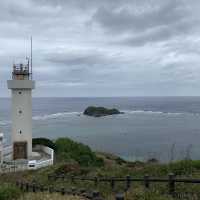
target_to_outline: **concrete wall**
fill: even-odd
[[[54,150],[46,146],[40,145],[36,145],[34,148],[34,150],[38,151],[42,151],[49,155],[50,157],[50,159],[46,160],[42,160],[36,161],[36,159],[34,164],[28,164],[28,169],[32,170],[34,169],[38,169],[40,168],[49,166],[54,164]]]
[[[51,155],[52,149],[46,146],[42,145],[35,145],[34,150],[38,151],[42,151],[49,155]]]

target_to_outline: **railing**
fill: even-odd
[[[26,164],[22,165],[12,164],[13,165],[2,164],[0,168],[0,173],[10,173],[15,172],[24,171],[28,169],[27,164],[25,165]]]
[[[13,72],[29,72],[29,68],[28,65],[19,64],[15,64],[14,66],[13,64]]]
[[[13,67],[12,78],[15,79],[23,80],[28,78],[29,80],[30,75],[32,75],[29,70],[29,64],[25,65],[22,64],[16,65],[17,64],[13,65]]]
[[[47,160],[39,162],[36,163],[36,168],[34,169],[37,169],[48,166],[53,165],[53,161],[54,160],[50,159],[48,160]]]
[[[170,173],[167,178],[155,178],[151,177],[148,175],[146,175],[142,178],[134,178],[130,176],[126,176],[125,178],[120,178],[114,177],[110,178],[104,177],[106,178],[98,177],[82,177],[68,176],[63,175],[65,174],[58,175],[60,176],[53,175],[49,175],[48,178],[49,180],[53,180],[55,181],[59,179],[63,180],[61,181],[69,180],[74,183],[77,181],[89,181],[93,182],[95,186],[103,182],[105,183],[105,182],[109,183],[112,190],[114,191],[115,187],[117,182],[124,182],[125,184],[125,190],[123,191],[127,192],[130,188],[132,183],[135,182],[142,182],[144,186],[146,189],[150,189],[151,182],[152,183],[167,183],[168,189],[168,194],[172,196],[173,197],[177,197],[181,195],[175,192],[177,191],[175,189],[176,183],[184,183],[189,184],[187,183],[196,184],[200,184],[200,179],[177,178],[176,177],[173,173],[172,173]],[[120,193],[119,197],[120,195],[119,199],[125,199],[120,196],[125,196],[121,194]]]

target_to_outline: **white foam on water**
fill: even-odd
[[[79,116],[84,115],[80,112],[63,112],[59,113],[47,114],[35,116],[32,119],[36,121],[43,120],[56,119],[63,118],[69,116]],[[125,114],[132,115],[133,114],[147,114],[164,115],[182,115],[186,114],[191,115],[198,115],[200,114],[188,113],[181,113],[165,112],[155,111],[137,110],[122,110],[122,111],[124,114],[119,114],[123,116]],[[12,123],[10,122],[12,121],[5,120],[0,121],[0,126],[6,126]]]
[[[40,120],[44,120],[53,119],[62,118],[66,116],[73,115],[77,115],[78,116],[81,114],[78,112],[65,112],[61,113],[57,113],[46,115],[35,116],[34,115],[33,120],[37,120],[35,121]]]
[[[11,121],[3,120],[4,121],[0,121],[0,126],[5,126],[11,124]]]
[[[124,112],[126,114],[151,114],[166,115],[177,115],[190,114],[188,113],[180,113],[166,112],[156,111],[152,111],[138,110],[125,110],[121,112]]]
[[[36,121],[43,120],[54,119],[61,118],[71,115],[77,116],[81,116],[81,113],[77,112],[65,112],[61,113],[57,113],[45,115],[34,116],[32,119]],[[2,122],[0,119],[0,126],[6,126],[12,123],[11,122],[11,121],[6,120],[2,120]]]

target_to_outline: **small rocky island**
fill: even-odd
[[[113,109],[109,109],[104,107],[100,107],[90,106],[87,108],[86,108],[83,114],[89,116],[95,117],[99,117],[118,114],[124,114],[118,110],[114,108]]]

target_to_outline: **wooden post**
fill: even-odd
[[[169,177],[169,194],[173,196],[174,196],[175,190],[175,182],[174,178],[175,180],[175,175],[172,173],[170,173],[168,177]]]
[[[25,188],[26,192],[29,192],[29,183],[26,183],[25,186],[26,190]]]
[[[53,193],[53,187],[51,185],[49,188],[49,193]]]
[[[128,174],[128,176],[126,176],[126,190],[127,192],[130,188],[131,184],[131,178]]]
[[[76,189],[77,188],[73,187],[71,189],[73,195],[75,195],[76,191]]]
[[[20,184],[19,181],[16,181],[16,185],[18,188]]]
[[[40,189],[40,185],[36,185],[36,191],[39,191]]]
[[[65,187],[61,188],[61,195],[65,195],[65,188],[63,188]]]
[[[32,186],[32,190],[35,194],[36,190],[36,184],[34,182]]]
[[[71,182],[74,183],[74,176],[71,176]]]
[[[40,187],[40,191],[43,192],[44,192],[44,186],[42,184]]]
[[[41,186],[40,185],[36,185],[36,191],[41,191]]]
[[[20,182],[20,190],[23,191],[23,182]]]
[[[115,182],[114,178],[112,178],[110,183],[111,185],[111,189],[114,190],[115,186]]]
[[[96,176],[94,179],[94,184],[96,188],[98,184],[98,178]]]
[[[100,196],[100,193],[97,191],[93,191],[92,197],[95,198]]]
[[[124,194],[120,194],[122,193],[118,194],[117,194],[115,198],[117,200],[125,200]]]
[[[63,173],[62,175],[62,179],[64,182],[65,178],[65,175]]]
[[[149,175],[145,175],[144,178],[144,185],[147,190],[149,187],[150,182],[149,181]]]

